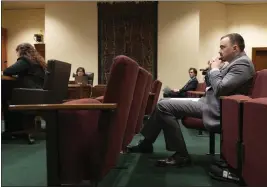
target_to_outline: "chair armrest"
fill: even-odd
[[[263,105],[267,106],[267,97],[262,97],[264,98],[259,98],[251,99],[246,103],[250,103],[254,105]]]
[[[230,96],[221,96],[220,99],[223,100],[231,100],[239,103],[243,103],[253,98],[251,98],[251,97],[243,95],[232,95]]]
[[[92,104],[49,104],[31,105],[11,105],[9,106],[9,110],[40,110],[62,110],[113,110],[117,108],[117,104],[115,103],[104,103],[106,104],[98,103],[94,103]]]
[[[100,97],[98,97],[94,98],[102,103],[104,99],[104,96],[98,96]]]
[[[187,95],[188,93],[191,97],[191,95],[200,97],[205,95],[205,92],[203,91],[187,91]]]

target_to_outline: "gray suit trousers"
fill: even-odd
[[[161,99],[158,103],[154,111],[149,119],[142,129],[141,134],[148,140],[154,143],[158,136],[162,129],[163,130],[166,144],[166,149],[170,151],[174,151],[178,152],[182,156],[187,156],[188,154],[187,150],[178,120],[185,116],[198,118],[202,118],[202,108],[204,104],[201,100],[197,101],[183,100],[179,100]]]

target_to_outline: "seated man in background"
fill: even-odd
[[[189,75],[190,79],[185,85],[182,89],[170,89],[166,88],[162,91],[164,91],[163,97],[166,98],[170,97],[171,98],[181,98],[186,97],[186,92],[188,91],[192,91],[196,90],[196,89],[198,85],[198,81],[196,77],[197,76],[197,72],[196,68],[190,68],[188,72],[189,72]]]

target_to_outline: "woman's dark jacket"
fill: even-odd
[[[45,71],[40,64],[36,62],[32,62],[28,59],[24,57],[19,57],[21,58],[18,58],[16,63],[7,68],[3,71],[3,75],[12,76],[17,75],[17,87],[22,88],[42,88],[44,83]]]

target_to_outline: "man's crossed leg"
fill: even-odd
[[[145,137],[135,146],[129,146],[128,149],[129,152],[149,153],[153,153],[153,145],[162,129],[164,134],[166,145],[166,149],[175,152],[171,157],[162,160],[158,160],[156,164],[158,166],[165,166],[172,165],[180,167],[188,164],[191,162],[185,143],[178,120],[186,116],[194,117],[198,118],[202,118],[202,108],[204,103],[200,101],[195,101],[183,99],[161,99],[158,103],[154,111],[149,119],[141,131],[141,134]]]

